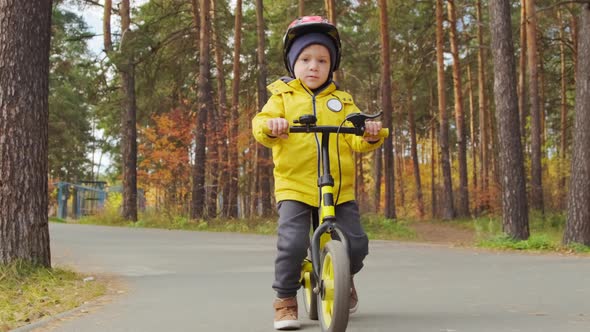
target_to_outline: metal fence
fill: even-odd
[[[58,191],[57,197],[58,203],[57,217],[62,219],[71,218],[78,218],[87,215],[91,215],[96,213],[103,209],[107,198],[106,182],[100,181],[82,181],[78,183],[58,182],[56,184]]]

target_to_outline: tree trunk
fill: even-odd
[[[123,218],[134,222],[137,221],[137,136],[136,113],[137,112],[135,86],[135,67],[133,54],[135,50],[129,49],[127,45],[132,37],[132,32],[130,29],[130,9],[129,0],[123,0],[120,5],[121,27],[122,33],[120,49],[123,54],[123,60],[125,63],[120,70],[124,99],[121,119],[122,123],[121,128],[121,140],[123,179],[123,195],[122,210],[121,214]]]
[[[433,87],[430,87],[430,105],[431,127],[430,131],[431,161],[431,214],[432,218],[436,218],[438,215],[437,210],[438,212],[437,185],[437,178],[436,174],[437,166],[437,152],[436,141],[437,123],[436,119],[434,89]]]
[[[408,119],[410,131],[410,137],[411,151],[415,183],[416,189],[415,187],[416,210],[418,218],[423,218],[425,214],[424,209],[424,205],[422,189],[419,163],[417,147],[416,128],[413,105],[412,104],[412,94],[410,90],[408,93],[407,107],[408,113]]]
[[[472,178],[474,191],[473,200],[476,201],[478,200],[477,193],[478,186],[477,163],[477,151],[478,147],[476,134],[475,131],[475,109],[473,91],[473,82],[472,78],[471,65],[467,65],[468,84],[469,108],[470,127],[471,149],[471,156],[473,165],[472,168]]]
[[[336,4],[335,0],[325,0],[325,7],[328,20],[335,26],[337,26],[337,17]],[[337,71],[333,73],[333,80],[337,82],[341,79],[341,76],[339,71]]]
[[[527,16],[526,0],[521,0],[521,9],[520,32],[520,50],[521,48],[519,64],[519,84],[518,82],[519,99],[520,131],[521,138],[524,146],[526,146],[526,124],[527,120],[526,89],[527,57]]]
[[[561,78],[560,83],[561,83],[560,90],[561,105],[560,110],[560,134],[559,157],[559,203],[561,209],[565,200],[566,190],[566,170],[567,138],[567,116],[568,112],[567,97],[566,55],[565,50],[565,31],[563,19],[559,9],[558,14],[560,29],[559,33],[560,39],[560,74]]]
[[[301,17],[305,16],[305,1],[303,0],[299,0],[298,5],[298,16]]]
[[[576,16],[572,14],[571,16],[570,23],[571,21],[570,26],[571,24],[570,30],[572,37],[572,42],[574,49],[573,55],[574,65],[574,71],[577,72],[578,56],[578,30],[579,32],[578,25],[578,20]]]
[[[238,196],[239,190],[238,175],[238,167],[239,155],[238,146],[239,124],[239,111],[240,67],[241,36],[242,24],[242,0],[236,0],[234,35],[235,42],[233,60],[232,101],[232,108],[230,114],[230,132],[228,136],[229,148],[229,192],[227,200],[228,216],[234,218],[238,218]]]
[[[396,165],[397,177],[398,181],[397,181],[399,189],[398,192],[399,206],[405,207],[406,205],[405,199],[404,166],[404,157],[402,151],[404,151],[403,143],[401,139],[395,139],[401,137],[401,134],[397,131],[394,136],[394,142],[395,140],[396,144],[394,144],[396,152],[394,156],[397,160]],[[395,129],[399,131],[399,127]]]
[[[590,4],[583,4],[580,16],[580,24],[578,38],[578,64],[576,74],[576,86],[575,119],[572,156],[571,177],[568,199],[568,212],[563,241],[566,244],[579,243],[590,247],[590,129],[590,82]]]
[[[212,104],[210,76],[210,1],[200,1],[200,8],[199,12],[200,18],[199,63],[198,90],[198,107],[195,133],[194,162],[192,178],[191,219],[195,220],[210,217],[205,214],[205,189],[206,153],[207,113]]]
[[[541,158],[542,161],[546,156],[545,141],[546,143],[546,114],[545,109],[546,97],[546,93],[544,57],[544,52],[542,48],[539,51],[539,73],[539,99],[540,131],[540,136]],[[543,162],[541,165],[542,173],[545,169],[546,172],[546,167],[543,167]]]
[[[393,117],[393,108],[391,96],[392,86],[391,79],[390,50],[387,8],[387,0],[379,0],[378,4],[380,13],[381,58],[381,78],[382,82],[381,87],[381,99],[383,114],[383,126],[389,129],[391,134],[384,142],[384,153],[385,197],[385,218],[392,219],[396,219],[395,196],[395,169],[393,153],[393,140],[392,136],[394,135],[392,119]]]
[[[31,0],[29,1],[0,1],[0,8],[0,108],[0,178],[0,264],[7,264],[20,260],[51,268],[50,241],[48,227],[48,112],[49,54],[50,45],[52,1]]]
[[[265,56],[265,25],[263,11],[263,0],[256,0],[256,14],[258,47],[257,48],[258,72],[257,82],[258,86],[257,92],[258,98],[258,109],[261,110],[264,106],[268,98],[266,86],[267,74],[267,70]],[[272,171],[272,162],[270,158],[270,149],[257,144],[258,153],[259,181],[259,189],[262,212],[262,215],[270,215],[272,212],[271,183]]]
[[[436,41],[437,63],[438,102],[439,116],[439,143],[441,151],[441,162],[444,184],[444,191],[441,196],[442,202],[442,218],[445,220],[453,219],[455,215],[453,197],[451,170],[449,146],[449,131],[448,116],[446,108],[445,84],[443,50],[444,45],[443,36],[443,0],[436,0]]]
[[[361,213],[372,212],[367,209],[371,206],[369,198],[366,194],[366,183],[364,178],[365,172],[365,168],[363,155],[356,153],[355,156],[355,161],[357,173],[355,184],[355,191],[356,189],[355,197],[357,197],[361,210]]]
[[[541,154],[541,116],[539,94],[538,55],[536,33],[537,25],[535,4],[535,0],[526,0],[527,16],[527,33],[528,53],[529,93],[531,121],[531,208],[544,212],[543,200],[542,177]]]
[[[374,196],[373,198],[375,203],[374,208],[374,213],[379,213],[381,205],[381,192],[383,172],[383,151],[381,147],[375,151],[374,168],[374,175],[375,181],[374,192]]]
[[[336,25],[336,17],[335,4],[335,0],[324,0],[325,9],[326,13],[326,16],[331,23],[335,25]]]
[[[225,72],[223,60],[223,49],[221,39],[221,31],[218,22],[217,10],[215,0],[212,0],[212,17],[214,24],[212,24],[215,49],[215,60],[217,75],[217,79],[218,113],[218,117],[215,123],[216,128],[224,129],[216,132],[216,143],[218,154],[217,158],[218,164],[216,169],[214,165],[211,168],[216,176],[217,185],[216,198],[219,198],[220,192],[223,204],[217,212],[217,216],[227,217],[227,200],[229,193],[229,181],[228,177],[229,171],[228,167],[229,163],[228,143],[229,129],[229,124],[227,121],[229,117]]]
[[[511,26],[510,5],[510,0],[491,1],[489,6],[490,14],[490,26],[492,41],[491,45],[494,67],[494,90],[496,106],[496,119],[499,132],[498,138],[501,147],[499,160],[501,173],[503,225],[504,232],[514,239],[521,240],[526,240],[529,236],[528,213],[523,156],[520,134],[517,88],[517,82],[513,42]]]
[[[191,0],[191,6],[193,23],[195,27],[195,45],[197,50],[201,49],[200,48],[200,32],[201,26],[200,9],[200,5],[199,0]]]
[[[489,199],[488,195],[489,181],[489,141],[488,128],[489,118],[487,110],[486,83],[486,77],[485,66],[486,62],[485,55],[485,51],[486,47],[483,41],[483,28],[484,24],[483,20],[481,0],[477,0],[476,7],[477,28],[478,52],[478,95],[479,117],[480,158],[480,163],[481,191],[484,197],[480,201],[480,205],[478,210],[489,209]]]
[[[255,151],[254,154],[253,159],[251,162],[250,191],[249,218],[259,215],[258,210],[261,195],[260,192],[260,176],[261,170],[258,162],[260,158],[259,154],[262,148],[256,144],[253,149]]]
[[[227,100],[225,81],[225,73],[223,61],[223,49],[220,40],[220,34],[219,21],[217,15],[216,0],[211,0],[211,18],[212,22],[211,27],[215,59],[215,68],[217,75],[216,79],[217,87],[217,103],[212,104],[209,112],[210,116],[208,123],[209,128],[218,128],[221,130],[212,130],[207,136],[207,145],[210,152],[207,158],[207,166],[211,175],[210,180],[207,206],[208,216],[211,218],[224,214],[225,209],[222,206],[218,212],[217,208],[220,191],[222,194],[222,200],[226,199],[227,187],[226,178],[227,170],[226,165],[227,149],[225,133],[225,119],[228,119]]]
[[[112,0],[105,0],[104,6],[103,25],[103,41],[104,49],[106,53],[110,52],[112,49],[111,25],[111,23]]]
[[[453,78],[456,131],[458,150],[459,185],[457,201],[457,214],[462,217],[469,216],[469,198],[468,181],[467,158],[466,137],[463,104],[463,97],[461,77],[461,67],[459,57],[459,51],[456,21],[456,11],[455,0],[447,0],[448,8],[448,14],[450,26],[450,38],[451,50],[453,61]]]
[[[112,41],[111,26],[111,22],[112,0],[105,0],[103,18],[103,42],[104,52],[108,55],[112,50]],[[97,181],[100,173],[101,162],[104,150],[105,149],[101,149],[101,153],[100,155],[94,180]],[[93,155],[94,157],[94,150]]]

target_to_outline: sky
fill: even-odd
[[[102,49],[102,18],[103,12],[102,8],[94,6],[86,6],[82,7],[70,5],[63,5],[63,9],[64,8],[70,11],[79,15],[85,20],[89,27],[90,32],[91,32],[98,36],[93,37],[92,39],[88,40],[88,45],[90,49],[94,54],[98,54]],[[104,1],[99,1],[102,3]]]
[[[90,29],[96,36],[89,40],[88,43],[89,48],[95,55],[102,51],[103,46],[102,31],[102,10],[92,10],[86,10],[82,15],[85,20],[89,26]]]
[[[80,6],[70,5],[64,5],[65,8],[81,16],[85,20],[88,25],[90,31],[97,35],[88,41],[89,49],[96,55],[101,54],[103,47],[102,29],[103,11],[103,7],[99,7],[94,5],[84,5]],[[140,6],[150,1],[148,0],[131,0],[131,6],[134,7]],[[118,21],[117,17],[113,15],[112,30],[115,31],[119,28],[116,25]],[[116,8],[120,1],[118,0],[113,0],[113,7]],[[101,0],[96,1],[102,5],[103,5],[105,1]]]

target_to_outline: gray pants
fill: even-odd
[[[300,202],[290,200],[278,202],[279,221],[277,247],[278,252],[275,262],[275,280],[272,286],[279,298],[294,297],[300,287],[301,264],[307,255],[310,244],[310,229],[312,213],[316,213],[318,209]],[[343,232],[349,237],[351,274],[355,274],[363,268],[363,261],[368,252],[368,238],[361,225],[358,207],[355,201],[349,201],[336,206],[337,221]]]

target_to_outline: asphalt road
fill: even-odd
[[[51,223],[50,228],[53,263],[98,275],[117,275],[127,290],[111,298],[107,303],[73,311],[47,324],[36,324],[19,330],[84,331],[247,331],[273,331],[272,288],[275,237],[224,233],[212,233],[105,227]],[[515,331],[544,332],[590,332],[590,259],[555,255],[535,255],[486,252],[437,246],[372,240],[365,268],[355,279],[360,299],[360,309],[350,319],[348,331],[458,332]],[[318,323],[304,318],[301,326],[303,331],[319,331]],[[304,316],[300,304],[300,317]]]

